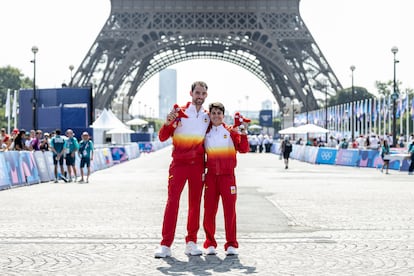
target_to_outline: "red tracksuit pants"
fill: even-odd
[[[237,189],[234,174],[220,175],[216,175],[213,173],[207,173],[206,177],[204,195],[204,216],[203,225],[206,235],[206,239],[204,243],[204,248],[207,248],[211,246],[217,247],[217,243],[215,239],[216,223],[216,217],[220,195],[222,200],[225,228],[226,242],[224,246],[225,251],[230,245],[238,249],[238,244],[236,234],[236,211]]]
[[[174,239],[179,209],[180,197],[187,180],[188,182],[188,209],[186,242],[192,241],[196,243],[197,241],[197,233],[199,229],[200,217],[200,209],[203,186],[202,175],[204,171],[204,166],[203,162],[200,162],[192,164],[184,164],[173,161],[170,166],[169,170],[168,191],[168,197],[164,213],[164,218],[162,232],[162,239],[161,244],[170,247],[172,244]]]

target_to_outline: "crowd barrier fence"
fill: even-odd
[[[379,150],[344,149],[340,149],[324,147],[318,147],[294,144],[290,158],[314,164],[322,164],[361,167],[376,168],[382,167],[383,163],[383,159],[381,158]],[[389,169],[403,171],[407,171],[411,161],[410,155],[394,149],[390,153],[387,157],[390,159],[390,165]],[[281,142],[275,142],[272,147],[271,152],[275,154],[281,154],[280,149]]]
[[[53,155],[51,151],[6,151],[0,153],[0,190],[7,189],[20,186],[37,184],[54,180],[54,172]],[[94,158],[91,162],[91,173],[100,170],[105,169],[117,164],[140,157],[141,152],[152,152],[158,150],[171,144],[171,138],[165,142],[161,142],[133,143],[125,145],[102,147],[94,150]],[[77,170],[77,176],[80,176],[80,157],[76,155],[75,163]],[[64,162],[64,170],[67,171],[66,166]]]

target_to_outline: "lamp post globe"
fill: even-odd
[[[31,50],[35,55],[38,51],[40,49],[36,46],[32,46]]]
[[[399,95],[398,94],[396,76],[396,63],[400,62],[396,59],[396,55],[398,51],[398,49],[395,45],[391,48],[391,52],[393,53],[393,94],[390,96],[392,96],[393,104],[393,109],[392,128],[392,137],[393,139],[392,144],[393,148],[396,144],[396,99],[397,99]]]
[[[354,86],[354,72],[356,68],[355,65],[351,65],[350,67],[351,73],[351,139],[353,143],[354,137],[354,100],[354,93],[355,95]]]

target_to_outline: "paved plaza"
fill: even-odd
[[[239,154],[237,174],[238,184],[238,235],[240,247],[238,256],[226,257],[223,250],[224,240],[223,217],[221,210],[217,217],[218,255],[189,257],[184,254],[184,239],[187,208],[186,189],[183,194],[175,241],[172,247],[173,257],[157,260],[152,256],[160,241],[163,212],[166,199],[168,169],[171,147],[156,152],[143,155],[139,158],[92,174],[89,184],[67,183],[45,183],[0,191],[0,275],[7,275],[233,275],[414,275],[414,177],[402,172],[392,171],[388,176],[375,169],[310,164],[291,160],[289,169],[285,170],[283,163],[275,154]],[[201,227],[198,244],[202,244],[204,233]]]

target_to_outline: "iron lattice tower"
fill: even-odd
[[[183,61],[195,59],[215,59],[230,62],[247,69],[264,82],[274,96],[279,106],[284,107],[285,98],[298,99],[306,110],[313,110],[318,108],[316,99],[325,95],[332,96],[342,87],[300,16],[298,0],[118,0],[111,0],[111,13],[98,36],[80,66],[74,74],[73,83],[78,86],[94,86],[94,106],[99,109],[111,107],[113,101],[118,100],[120,95],[126,96],[129,107],[134,96],[150,77],[169,66]]]

